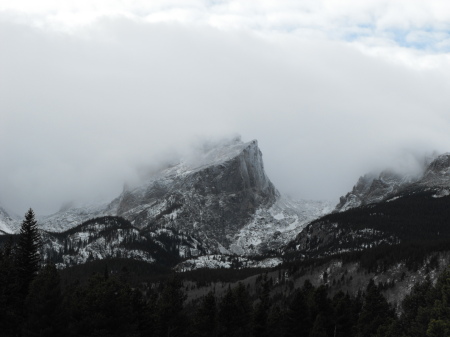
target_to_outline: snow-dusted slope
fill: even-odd
[[[276,266],[282,263],[281,259],[276,257],[268,258],[261,260],[256,260],[246,257],[237,256],[215,255],[205,255],[193,259],[189,259],[178,264],[174,269],[179,272],[189,271],[202,268],[215,269],[228,269],[233,268],[237,269],[246,268],[271,268]]]
[[[404,188],[419,179],[419,176],[405,175],[389,170],[381,172],[377,179],[376,175],[368,174],[360,178],[352,191],[348,193],[345,197],[341,197],[339,203],[336,207],[336,211],[344,211],[353,208],[372,203],[380,202],[388,197],[397,193]]]
[[[76,226],[90,219],[101,216],[110,214],[107,211],[107,204],[102,204],[100,205],[88,205],[72,208],[65,209],[51,215],[38,217],[39,228],[47,231],[56,232],[61,232],[67,230]]]
[[[218,250],[222,250],[230,244],[233,236],[251,219],[256,210],[262,207],[270,207],[276,200],[279,194],[264,172],[261,152],[256,141],[246,143],[235,141],[212,149],[194,159],[182,162],[161,172],[145,184],[135,189],[123,192],[121,196],[110,204],[110,210],[130,221],[135,227],[152,229],[164,227],[169,227],[189,232]]]
[[[18,230],[20,225],[20,221],[17,216],[13,215],[11,215],[2,208],[0,206],[0,235],[5,234],[9,234],[14,232]]]
[[[311,221],[331,212],[333,208],[331,203],[323,201],[312,201],[302,200],[298,201],[282,196],[269,208],[259,208],[255,213],[251,220],[234,236],[233,242],[230,246],[230,252],[240,255],[248,255],[259,254],[280,249],[301,231]]]
[[[401,197],[402,193],[410,193],[416,191],[427,189],[431,189],[436,190],[436,196],[450,195],[450,153],[446,153],[436,157],[429,161],[425,160],[426,164],[421,172],[414,174],[404,174],[390,170],[383,171],[378,177],[372,174],[368,174],[360,178],[352,191],[340,198],[340,201],[334,210],[341,212],[346,210],[364,205],[385,201],[395,198]]]
[[[170,266],[176,264],[182,259],[211,253],[202,247],[201,243],[193,237],[171,229],[159,229],[151,232],[137,229],[126,220],[118,217],[106,216],[93,219],[62,233],[54,233],[42,231],[43,245],[42,250],[45,261],[51,261],[61,268],[84,263],[93,260],[99,260],[107,258],[127,258]]]
[[[65,209],[55,214],[39,218],[39,227],[47,231],[60,232],[67,230],[92,218],[109,215],[122,217],[129,221],[136,228],[148,231],[154,231],[161,228],[172,228],[192,235],[201,241],[202,245],[212,252],[228,254],[256,254],[278,249],[300,231],[306,223],[332,210],[328,203],[309,201],[294,201],[280,195],[265,173],[262,157],[257,141],[243,142],[238,138],[228,142],[213,146],[181,160],[178,164],[162,169],[137,188],[125,188],[120,196],[108,204]]]
[[[411,242],[433,244],[449,238],[450,234],[447,224],[448,215],[448,196],[450,196],[450,152],[436,157],[427,164],[417,175],[401,174],[390,171],[384,171],[378,177],[367,175],[361,178],[350,193],[343,197],[333,213],[309,223],[286,247],[286,252],[295,253],[303,258],[328,256],[348,252],[355,252],[380,246],[407,244]],[[347,212],[351,208],[355,209]]]
[[[450,153],[446,153],[439,156],[433,161],[430,164],[425,171],[422,178],[417,182],[417,186],[422,186],[434,188],[450,189]]]

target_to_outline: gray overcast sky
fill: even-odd
[[[0,8],[0,204],[22,215],[31,206],[40,214],[52,213],[69,200],[87,201],[112,199],[120,193],[124,181],[136,179],[138,168],[155,165],[205,139],[217,139],[238,133],[246,141],[258,139],[269,177],[281,191],[298,198],[337,200],[351,188],[359,176],[367,171],[393,165],[414,166],[414,156],[435,150],[442,152],[450,151],[450,3],[443,1],[342,0],[338,1],[189,1],[28,1],[1,1]]]

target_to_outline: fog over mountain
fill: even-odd
[[[401,11],[392,4],[383,8],[375,2],[355,7],[350,1],[334,12],[322,1],[313,9],[294,7],[284,0],[272,8],[264,1],[260,11],[228,1],[215,4],[202,1],[179,5],[148,7],[137,0],[127,9],[115,2],[109,7],[92,9],[87,3],[53,9],[54,4],[43,2],[41,7],[6,4],[0,6],[0,205],[21,215],[31,206],[40,214],[50,214],[68,202],[109,201],[120,193],[125,182],[136,183],[153,170],[184,157],[194,158],[203,146],[240,135],[244,141],[258,140],[267,174],[278,189],[296,198],[325,199],[335,201],[349,190],[362,172],[376,171],[392,166],[415,171],[425,154],[450,151],[449,40],[443,29],[448,18],[431,13],[448,13],[433,0],[427,6],[412,1],[409,10]],[[272,19],[261,24],[264,13]]]

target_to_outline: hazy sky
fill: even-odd
[[[216,139],[239,133],[245,141],[258,139],[269,177],[281,191],[298,198],[339,200],[365,171],[392,165],[414,165],[414,156],[435,150],[442,152],[450,151],[450,3],[446,1],[345,0],[207,1],[196,0],[162,1],[94,1],[41,1],[1,0],[0,5],[0,204],[21,215],[31,206],[40,214],[56,212],[62,204],[71,200],[111,199],[121,192],[124,181],[135,179],[141,167],[152,166],[206,139]]]

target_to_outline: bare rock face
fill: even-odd
[[[359,251],[383,245],[394,245],[416,240],[421,242],[439,240],[448,236],[446,223],[448,206],[446,204],[450,195],[450,153],[436,157],[424,167],[421,173],[414,175],[403,174],[390,170],[384,171],[377,177],[367,175],[360,178],[353,190],[340,200],[333,213],[314,221],[307,225],[287,247],[287,251],[296,251],[307,257],[320,257],[349,252]]]
[[[341,212],[353,208],[382,201],[394,195],[417,180],[417,177],[409,175],[403,175],[397,172],[390,170],[385,170],[377,177],[373,175],[366,175],[360,178],[358,182],[350,193],[345,196],[340,198],[340,202],[336,207],[335,211]]]
[[[450,154],[446,153],[437,157],[428,167],[425,172],[422,178],[419,182],[420,185],[431,187],[450,187]]]
[[[356,185],[353,187],[352,191],[341,197],[339,203],[336,207],[336,211],[344,211],[348,209],[360,206],[364,202],[364,198],[367,193],[371,187],[372,183],[376,177],[375,175],[371,174],[367,174],[360,177]]]
[[[144,185],[132,190],[125,190],[119,198],[112,202],[109,208],[118,215],[128,220],[137,228],[152,230],[158,228],[169,227],[191,233],[219,249],[229,246],[232,238],[251,218],[257,209],[263,206],[270,207],[276,200],[279,194],[264,172],[262,156],[256,140],[246,143],[236,141],[205,153],[194,161],[180,163],[164,170]]]
[[[171,230],[181,237],[190,236],[199,242],[189,249],[192,256],[199,255],[195,252],[200,246],[205,253],[228,253],[242,255],[256,255],[277,251],[293,238],[311,221],[330,212],[333,208],[328,202],[304,200],[296,201],[280,195],[265,173],[261,152],[256,141],[244,143],[239,138],[225,143],[203,146],[201,150],[187,156],[177,164],[152,172],[145,182],[134,188],[125,185],[122,194],[108,204],[88,205],[81,207],[66,207],[59,212],[39,219],[39,225],[41,229],[52,232],[64,232],[94,218],[109,216],[125,218],[142,236],[149,237],[159,231]]]
[[[353,208],[379,202],[385,201],[398,196],[404,193],[411,193],[425,189],[431,189],[442,190],[446,188],[450,188],[450,154],[443,154],[430,161],[425,160],[425,164],[421,172],[417,174],[404,174],[391,170],[386,170],[380,173],[378,177],[372,174],[368,174],[360,178],[352,191],[341,197],[339,202],[335,209],[335,212],[341,212]]]
[[[362,177],[360,177],[357,183],[353,188],[353,190],[346,195],[340,198],[340,202],[336,207],[335,211],[341,212],[353,208],[373,203],[379,202],[396,193],[413,182],[417,180],[417,177],[401,174],[392,170],[385,170],[377,177],[372,174],[367,174]]]

